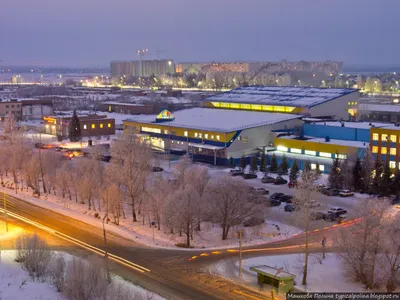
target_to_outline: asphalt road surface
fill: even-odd
[[[221,259],[238,258],[238,248],[215,251],[202,250],[194,251],[151,248],[108,232],[105,243],[102,229],[42,208],[18,199],[7,194],[7,209],[10,213],[8,220],[29,231],[35,231],[46,239],[57,250],[61,250],[85,257],[90,253],[104,255],[105,251],[110,259],[111,271],[131,281],[168,299],[267,299],[266,294],[261,294],[240,284],[207,274],[201,271],[204,267]],[[286,240],[243,248],[243,257],[289,253],[303,252],[304,236],[299,235]],[[325,230],[319,230],[311,233],[311,251],[321,251],[320,241],[324,237],[328,237],[339,227],[332,227]],[[4,207],[2,201],[0,201],[0,208]]]

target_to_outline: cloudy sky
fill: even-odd
[[[32,65],[34,60],[36,65],[55,66],[107,66],[110,60],[135,59],[135,50],[139,48],[149,48],[149,58],[157,58],[156,50],[163,50],[159,57],[167,57],[179,61],[278,60],[282,59],[295,60],[341,60],[347,64],[380,65],[400,64],[399,10],[400,0],[123,0],[0,0],[0,58],[4,65]]]

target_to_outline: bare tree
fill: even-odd
[[[74,257],[67,265],[64,289],[64,292],[67,297],[72,300],[94,300],[101,299],[107,294],[108,284],[106,270],[102,266],[100,259],[92,257],[91,259],[87,261]]]
[[[304,262],[303,271],[302,284],[305,285],[307,284],[307,280],[309,259],[309,255],[310,233],[312,225],[313,220],[313,216],[316,212],[318,205],[313,199],[315,199],[316,189],[314,182],[319,176],[317,172],[308,169],[304,169],[301,175],[301,180],[298,182],[296,191],[295,196],[294,204],[297,210],[299,210],[297,219],[298,227],[304,232],[305,244]]]
[[[363,188],[364,192],[368,192],[370,190],[373,180],[373,172],[375,165],[374,159],[371,151],[367,149],[365,154],[361,162],[362,168],[362,172]]]
[[[24,267],[29,273],[33,280],[36,278],[41,278],[46,275],[48,271],[52,261],[53,253],[48,246],[46,242],[42,239],[36,234],[30,235],[26,234],[18,237],[16,243],[17,253],[16,257],[16,261],[21,262]]]
[[[375,199],[368,199],[357,207],[357,211],[359,215],[359,222],[348,228],[343,229],[339,231],[335,240],[335,244],[339,250],[339,256],[342,257],[344,269],[353,279],[362,283],[369,288],[373,288],[376,283],[375,278],[378,253],[382,251],[382,247],[384,243],[385,229],[388,225],[388,220],[391,220],[389,212],[390,206],[384,201],[378,201]]]
[[[150,166],[152,155],[152,150],[147,144],[139,140],[137,136],[129,134],[126,134],[120,139],[116,141],[111,150],[112,155],[111,166],[116,171],[112,172],[118,176],[122,188],[126,189],[128,196],[128,200],[131,207],[133,221],[137,223],[137,218],[136,211],[139,199],[145,194],[146,183],[150,170]]]
[[[53,259],[53,260],[50,267],[49,275],[51,279],[52,283],[56,288],[58,292],[62,292],[64,287],[65,281],[65,275],[66,263],[62,255],[60,255]]]
[[[241,224],[245,219],[252,216],[258,212],[260,208],[260,206],[252,201],[253,195],[249,191],[248,186],[243,181],[227,176],[225,176],[218,179],[210,185],[210,190],[209,199],[210,203],[209,207],[210,211],[209,214],[214,222],[220,224],[222,228],[222,240],[227,240],[230,227]]]

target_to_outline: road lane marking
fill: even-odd
[[[235,294],[236,293],[242,295],[248,298],[256,300],[260,300],[262,298],[255,297],[246,293],[242,292],[238,290],[233,290]]]
[[[12,212],[7,212],[8,215],[14,218],[22,221],[33,226],[41,229],[58,237],[62,239],[70,242],[76,245],[99,255],[103,257],[107,256],[114,261],[121,264],[141,272],[150,272],[150,270],[146,268],[131,262],[123,258],[107,252],[106,251],[86,243],[67,235],[60,232],[54,230],[37,222],[31,220],[25,217],[19,215]],[[4,213],[4,209],[0,208],[0,212]]]

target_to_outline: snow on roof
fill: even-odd
[[[374,104],[360,103],[359,106],[359,110],[367,111],[371,111],[390,112],[395,112],[400,113],[400,105],[392,105],[388,104],[386,105],[378,104]]]
[[[145,106],[144,104],[132,103],[123,102],[113,101],[105,101],[107,102],[102,102],[102,104],[109,105],[113,105],[130,106]]]
[[[134,116],[123,121],[130,121],[134,122],[161,124],[168,126],[203,130],[221,132],[229,132],[268,125],[303,117],[300,115],[275,113],[232,110],[201,108],[191,108],[193,109],[180,110],[173,113],[175,118],[172,122],[158,123],[155,122],[157,115],[146,115]]]
[[[292,106],[297,107],[311,107],[357,91],[357,89],[346,88],[342,89],[332,88],[291,87],[263,86],[253,86],[251,87],[241,87],[231,91],[208,97],[202,101],[208,101],[242,103],[247,103],[269,105]]]
[[[320,123],[315,123],[313,124],[320,125],[332,126],[341,127],[342,125],[342,123],[345,125],[343,126],[349,128],[366,129],[370,129],[371,127],[380,128],[387,127],[391,125],[391,124],[386,123],[364,122],[319,122]]]
[[[353,147],[362,148],[369,148],[369,143],[360,141],[339,140],[335,139],[330,139],[329,142],[326,142],[325,138],[317,138],[309,136],[305,136],[304,140],[301,141],[306,142],[312,142],[324,144],[336,145]],[[295,135],[288,135],[286,136],[282,136],[278,138],[285,139],[296,139],[299,137]]]

